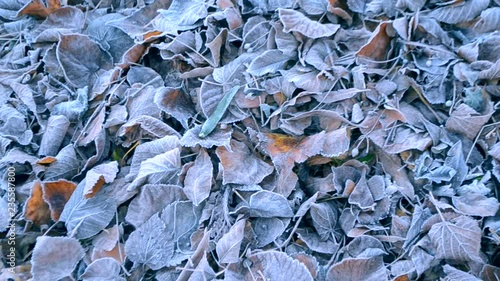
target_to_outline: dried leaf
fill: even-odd
[[[51,182],[44,182],[42,186],[43,194],[43,199],[49,205],[51,217],[54,221],[58,222],[63,211],[65,206],[70,198],[77,187],[76,183],[70,182],[62,179],[57,181]]]
[[[142,162],[137,176],[127,189],[130,191],[135,189],[147,183],[152,184],[177,184],[179,180],[179,172],[181,167],[180,154],[180,150],[177,148],[166,152],[153,157]]]
[[[474,139],[481,129],[481,128],[490,118],[493,113],[492,108],[490,103],[488,109],[485,114],[480,114],[473,109],[469,106],[465,104],[460,104],[451,114],[449,119],[446,122],[446,128],[451,131],[459,133],[464,135],[470,139]]]
[[[181,123],[184,128],[188,128],[188,119],[195,115],[194,106],[189,98],[184,91],[180,88],[170,88],[162,87],[156,91],[154,101],[159,108],[167,113],[171,115]]]
[[[242,280],[249,281],[254,280],[255,276],[264,276],[264,278],[271,280],[283,281],[287,280],[308,281],[312,281],[313,279],[305,265],[289,257],[284,252],[268,251],[256,253],[247,258],[251,261],[251,267],[243,267],[244,269],[240,272]],[[279,269],[286,268],[287,270],[283,271]],[[280,267],[275,266],[279,263]]]
[[[253,59],[248,67],[247,72],[255,76],[262,76],[267,74],[274,73],[279,70],[283,68],[290,58],[289,56],[285,55],[279,50],[268,50]]]
[[[237,263],[239,260],[239,256],[241,244],[244,236],[244,230],[246,221],[247,220],[243,219],[236,222],[224,236],[217,242],[216,247],[216,251],[219,258],[219,263]]]
[[[163,220],[159,217],[158,213],[156,213],[136,230],[131,233],[125,244],[125,251],[128,259],[130,259],[137,267],[137,264],[143,264],[154,270],[157,270],[165,266],[168,262],[168,258],[173,255],[175,245],[172,243],[173,233],[168,231]]]
[[[76,239],[67,237],[57,237],[41,236],[37,238],[37,242],[33,251],[31,274],[35,280],[58,280],[66,277],[70,277],[77,264],[85,255],[84,249]]]
[[[433,10],[429,15],[430,16],[437,19],[439,21],[444,22],[450,24],[455,24],[460,23],[471,20],[477,16],[489,6],[489,0],[472,0],[470,1],[463,1],[455,3]]]
[[[106,194],[102,190],[93,197],[88,199],[84,198],[84,190],[86,183],[84,179],[77,187],[64,207],[59,220],[64,221],[70,237],[74,237],[80,239],[88,238],[94,236],[107,226],[115,214],[116,207],[114,199]]]
[[[218,147],[216,151],[222,165],[223,180],[223,184],[233,183],[247,185],[258,184],[275,169],[264,161],[256,157],[245,144],[237,141],[231,141],[231,151],[223,147]]]
[[[194,162],[194,165],[187,171],[186,176],[184,182],[184,186],[183,190],[187,197],[192,201],[195,206],[197,206],[202,202],[209,197],[212,185],[213,171],[213,166],[210,157],[206,151],[207,150],[202,149],[197,157]]]
[[[161,211],[167,206],[177,201],[185,200],[185,197],[181,187],[174,185],[152,184],[147,184],[142,187],[138,196],[137,196],[130,202],[125,220],[133,225],[137,228],[150,218],[154,214]]]
[[[387,280],[388,278],[385,267],[383,261],[381,257],[374,258],[351,258],[345,259],[338,263],[331,266],[327,273],[327,280],[338,280],[342,279],[357,280]]]
[[[481,231],[476,221],[466,216],[460,216],[449,221],[445,221],[434,224],[429,232],[429,236],[436,250],[436,258],[441,259],[448,259],[460,261],[481,261],[479,255],[480,249]]]
[[[205,18],[208,14],[208,6],[205,0],[198,0],[186,2],[179,0],[173,0],[167,10],[162,9],[158,10],[159,14],[152,22],[155,29],[168,34],[175,34],[179,31],[189,30],[201,25],[201,19]]]
[[[112,69],[112,57],[106,52],[101,49],[98,44],[93,41],[87,36],[75,34],[71,35],[61,35],[56,51],[57,53],[57,58],[64,73],[65,78],[75,87],[80,88],[93,85],[96,78],[102,71]]]
[[[296,31],[308,37],[315,39],[323,37],[328,37],[334,34],[341,26],[337,24],[322,24],[318,22],[311,20],[301,13],[297,11],[289,9],[279,9],[279,15],[280,19],[284,26],[283,31],[285,32]]]
[[[39,226],[44,224],[48,224],[50,220],[50,211],[49,206],[43,199],[43,194],[42,185],[40,181],[35,181],[32,186],[30,195],[25,204],[24,209],[24,219],[27,220],[32,221],[35,225]]]

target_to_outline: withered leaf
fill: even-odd
[[[47,126],[41,142],[40,147],[38,153],[39,156],[56,156],[63,141],[69,126],[71,122],[63,115],[54,115],[56,116],[51,116],[48,120]]]
[[[239,261],[239,254],[241,245],[244,235],[244,230],[246,221],[245,219],[241,219],[234,224],[226,234],[217,242],[216,249],[217,254],[219,258],[219,262],[224,263],[235,263]]]
[[[180,152],[179,148],[175,148],[146,160],[141,163],[137,176],[127,189],[129,190],[133,190],[147,183],[152,184],[178,184],[179,178],[179,172],[181,167],[180,156]]]
[[[187,172],[184,182],[184,186],[183,190],[187,197],[192,201],[195,206],[197,206],[202,202],[209,197],[212,185],[213,171],[213,165],[211,159],[205,149],[201,149],[199,154],[196,158],[193,165]]]
[[[469,106],[465,104],[460,104],[451,114],[449,119],[446,122],[446,128],[453,132],[456,132],[464,135],[470,139],[474,139],[481,129],[481,128],[490,118],[493,113],[491,104],[489,104],[488,108],[485,114],[481,114],[476,111]]]
[[[256,253],[248,257],[251,263],[251,267],[242,267],[241,272],[238,272],[243,279],[242,280],[251,281],[253,276],[258,276],[259,272],[266,278],[273,280],[283,280],[312,281],[313,279],[305,265],[298,261],[293,259],[284,253],[275,251],[266,251],[264,252]],[[280,270],[280,268],[286,268],[287,270]],[[280,267],[276,267],[276,264],[280,264]]]
[[[201,131],[202,125],[195,125],[194,127],[185,132],[185,133],[180,140],[180,145],[188,147],[194,147],[198,145],[205,148],[210,148],[214,146],[223,146],[229,149],[230,147],[230,141],[233,130],[231,126],[225,129],[220,129],[216,128],[210,135],[210,137],[204,138],[200,138],[199,135]]]
[[[318,22],[311,20],[301,13],[297,11],[289,9],[279,9],[279,15],[280,19],[284,26],[283,30],[284,32],[297,31],[306,36],[314,39],[324,37],[328,37],[334,34],[341,26],[337,24],[322,24]]]
[[[248,67],[247,72],[255,76],[262,76],[266,74],[273,73],[283,68],[284,66],[290,58],[289,56],[285,55],[279,50],[268,50],[253,59]]]
[[[351,280],[387,280],[388,278],[385,267],[383,261],[381,257],[374,258],[351,258],[345,259],[338,263],[331,266],[327,273],[327,279],[332,280],[344,279],[347,278]]]
[[[460,216],[449,221],[444,221],[434,224],[429,232],[429,236],[433,244],[436,248],[436,258],[441,259],[450,259],[460,261],[478,261],[482,260],[479,256],[480,249],[481,231],[476,221],[470,217],[464,216]]]
[[[30,196],[27,200],[24,207],[24,219],[31,221],[35,224],[39,226],[43,224],[47,224],[50,220],[50,213],[49,205],[43,200],[43,196],[42,183],[39,181],[35,181],[32,186]]]
[[[112,69],[112,57],[106,52],[101,49],[98,44],[93,41],[87,36],[76,34],[70,35],[61,35],[56,51],[58,60],[66,78],[71,84],[78,88],[82,88],[86,86],[92,85],[101,71]]]
[[[111,258],[102,258],[96,260],[89,264],[85,271],[81,276],[82,280],[86,281],[101,280],[107,280],[107,279],[111,280],[124,281],[125,279],[119,276],[121,268],[119,263],[115,260]]]
[[[262,160],[256,157],[244,143],[232,140],[231,143],[231,151],[224,147],[218,147],[216,151],[217,155],[220,160],[222,166],[223,180],[223,184],[234,183],[234,184],[251,185],[260,183],[264,178],[272,173],[273,167]]]
[[[44,201],[49,205],[52,221],[53,220],[58,222],[65,205],[68,201],[77,187],[76,183],[70,182],[63,179],[57,181],[51,182],[45,182],[42,184],[43,196]]]
[[[35,280],[44,280],[61,279],[66,277],[70,277],[78,262],[84,257],[85,253],[83,248],[77,239],[66,237],[57,237],[41,236],[37,238],[37,242],[33,251],[31,274]]]
[[[86,179],[86,184],[84,190],[84,196],[87,198],[93,197],[101,188],[105,183],[109,183],[113,182],[118,172],[118,163],[115,161],[107,163],[98,165],[87,172]]]
[[[182,88],[172,88],[162,87],[156,91],[154,101],[159,108],[167,113],[171,115],[175,118],[181,123],[184,128],[188,128],[188,124],[187,122],[190,117],[194,116],[195,113],[194,106],[189,98]]]
[[[125,245],[125,251],[127,255],[127,258],[134,262],[135,266],[139,264],[144,264],[154,270],[157,270],[163,267],[167,264],[167,259],[174,253],[174,245],[171,240],[173,237],[173,233],[167,231],[165,224],[160,218],[158,213],[156,213],[129,236]]]
[[[84,196],[84,191],[86,183],[85,179],[77,185],[77,187],[64,207],[59,219],[60,221],[64,221],[70,237],[74,237],[80,239],[88,238],[94,236],[106,227],[115,215],[115,200],[102,190],[99,191],[94,197],[87,199]]]
[[[269,133],[259,133],[257,138],[262,142],[262,146],[266,153],[270,155],[276,168],[279,173],[283,173],[287,176],[291,171],[295,163],[301,163],[307,160],[308,158],[317,154],[322,150],[325,139],[325,131],[311,136],[297,138],[281,134]]]
[[[185,199],[183,192],[180,186],[173,185],[153,184],[146,184],[141,189],[139,195],[130,202],[126,217],[125,216],[126,221],[137,227],[146,221],[154,214],[160,211],[170,204]]]
[[[452,4],[433,10],[429,15],[435,18],[439,21],[444,22],[450,24],[455,24],[471,20],[480,14],[484,10],[488,7],[490,1],[486,0],[472,0]]]

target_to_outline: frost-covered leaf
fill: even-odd
[[[159,217],[158,213],[155,214],[137,229],[131,233],[125,244],[125,251],[128,259],[134,262],[134,266],[138,266],[138,264],[144,264],[154,270],[157,270],[167,265],[169,256],[170,257],[174,254],[175,246],[172,240],[173,236],[173,233],[168,231],[163,220]]]
[[[99,165],[94,167],[89,171],[87,172],[86,177],[86,185],[84,189],[84,196],[88,197],[95,195],[105,183],[109,183],[113,182],[118,172],[118,163],[115,161]]]
[[[459,197],[452,197],[453,204],[457,209],[459,211],[467,215],[472,216],[482,216],[480,217],[494,216],[498,210],[500,206],[500,204],[496,198],[492,197],[489,198],[483,195],[478,194],[474,193],[467,193]]]
[[[129,185],[128,190],[133,190],[147,183],[152,184],[178,184],[179,178],[179,173],[181,168],[180,151],[178,147],[148,159],[142,162],[141,163],[137,176],[131,184]]]
[[[84,113],[88,108],[88,87],[86,86],[77,90],[77,96],[75,100],[64,102],[55,105],[51,112],[52,116],[62,115],[66,117],[70,122],[75,122],[81,118]]]
[[[280,19],[284,26],[283,32],[297,31],[301,33],[306,36],[314,39],[324,37],[328,37],[334,34],[341,26],[337,24],[322,24],[316,21],[314,21],[308,18],[303,14],[295,10],[287,9],[279,9],[279,15]]]
[[[184,91],[180,88],[176,88],[162,87],[156,91],[154,101],[159,108],[167,113],[171,115],[175,118],[182,124],[184,128],[188,127],[187,120],[195,114],[194,106],[189,98]]]
[[[481,129],[481,128],[490,118],[493,112],[491,105],[488,106],[488,109],[485,114],[481,114],[476,111],[469,106],[465,104],[460,104],[451,114],[449,119],[446,122],[446,128],[451,131],[465,135],[468,139],[474,139]]]
[[[184,186],[183,190],[187,197],[192,201],[195,206],[197,206],[202,202],[209,197],[212,184],[213,172],[213,165],[211,159],[206,150],[202,149],[194,161],[194,165],[190,167],[186,174],[184,182]]]
[[[124,281],[125,279],[119,276],[121,268],[119,263],[115,259],[111,258],[102,258],[96,260],[89,264],[85,271],[81,276],[82,280],[85,281],[113,280],[114,281]]]
[[[398,0],[396,4],[394,5],[398,8],[403,10],[407,8],[412,11],[417,11],[421,9],[425,4],[428,1],[426,0],[418,0],[414,1],[410,0]]]
[[[334,130],[325,134],[325,141],[323,145],[323,148],[320,153],[326,157],[337,157],[347,152],[350,146],[350,130],[347,130],[347,128],[339,128],[341,129]]]
[[[481,15],[479,16],[479,20],[475,23],[473,28],[477,31],[480,32],[488,32],[498,30],[500,29],[500,8],[498,7],[492,7],[494,8],[489,8],[481,12]]]
[[[201,25],[201,19],[205,18],[208,14],[209,3],[204,0],[195,0],[191,1],[173,0],[167,10],[159,9],[160,14],[152,21],[153,27],[162,32],[170,34],[175,34],[179,31],[189,30]]]
[[[472,20],[488,7],[490,0],[472,0],[466,1],[449,4],[449,5],[435,9],[428,15],[436,19],[439,21],[450,24],[455,24],[464,22]]]
[[[98,44],[93,41],[87,36],[76,34],[70,35],[61,35],[56,51],[58,60],[64,73],[65,78],[74,86],[80,88],[93,85],[96,78],[102,71],[112,69],[112,57],[106,52],[101,49]]]
[[[142,187],[138,196],[137,196],[130,202],[125,220],[136,227],[138,227],[147,220],[154,214],[160,211],[170,204],[185,199],[182,189],[178,186],[174,185],[152,184],[147,184]]]
[[[43,135],[42,139],[38,153],[39,156],[56,156],[62,143],[63,143],[64,137],[70,124],[69,120],[63,115],[56,115],[50,117],[48,121],[45,133]]]
[[[216,251],[219,258],[219,263],[237,263],[239,260],[240,249],[241,245],[244,235],[244,230],[246,221],[245,219],[241,219],[234,224],[226,234],[217,242],[216,247]]]
[[[476,220],[466,216],[460,216],[449,221],[441,222],[434,224],[429,232],[429,236],[436,250],[436,258],[441,259],[448,259],[460,261],[482,261],[479,256],[481,245],[481,231]]]
[[[248,212],[251,217],[260,217],[264,218],[279,217],[292,217],[293,213],[285,197],[279,194],[265,190],[261,190],[251,195],[248,204],[238,205],[236,209],[237,212]]]
[[[58,237],[41,236],[37,237],[31,260],[31,273],[34,280],[58,280],[66,277],[70,277],[78,262],[84,257],[85,253],[83,248],[77,239],[66,237]]]
[[[334,211],[335,209],[327,203],[312,203],[309,212],[311,217],[313,225],[317,232],[324,241],[331,237],[335,234],[335,228],[337,223],[338,215]]]
[[[385,266],[381,257],[374,258],[348,258],[341,261],[331,266],[327,273],[326,278],[330,280],[388,280]]]
[[[202,125],[196,125],[194,127],[185,132],[185,133],[180,140],[180,145],[187,147],[194,147],[198,145],[205,148],[210,148],[214,146],[223,146],[229,149],[230,145],[230,141],[233,131],[231,126],[225,129],[220,129],[216,128],[210,135],[209,137],[204,138],[200,138],[199,135],[201,131]]]
[[[13,107],[7,104],[5,104],[0,106],[0,136],[17,142],[22,145],[26,145],[29,144],[33,136],[33,132],[30,130],[28,130],[25,119],[25,116]]]
[[[457,269],[447,264],[442,267],[447,276],[441,280],[448,281],[480,281],[481,279],[476,277],[473,275],[469,273]]]
[[[103,49],[109,52],[113,58],[114,63],[119,63],[124,53],[134,44],[133,39],[120,29],[106,23],[114,20],[118,20],[123,18],[123,16],[117,13],[110,13],[96,18],[91,21],[87,26],[86,33],[97,41]]]
[[[282,252],[270,251],[266,251],[262,252],[256,253],[248,257],[252,266],[248,267],[242,266],[240,271],[238,273],[244,281],[250,281],[255,279],[255,276],[264,276],[262,277],[268,280],[285,281],[291,280],[302,281],[312,281],[313,279],[305,265],[298,261],[293,259]]]
[[[264,178],[272,173],[273,167],[257,157],[256,157],[244,143],[236,141],[231,141],[231,150],[229,150],[224,147],[218,147],[216,151],[218,157],[222,165],[223,180],[223,184],[233,183],[236,184],[248,185],[260,183]]]
[[[166,136],[162,138],[148,142],[142,143],[136,148],[133,156],[130,171],[128,176],[127,174],[127,179],[131,180],[135,178],[139,172],[140,168],[142,162],[153,157],[179,147],[179,139],[174,136]]]
[[[68,231],[68,236],[80,239],[88,238],[94,236],[106,227],[115,215],[115,210],[116,206],[113,198],[106,194],[104,190],[100,190],[93,198],[85,198],[84,193],[86,182],[84,179],[77,187],[64,207],[59,220],[64,222]]]
[[[305,161],[309,158],[319,153],[323,149],[323,145],[325,141],[325,132],[322,132],[315,135],[306,137],[293,137],[281,134],[269,133],[260,133],[258,136],[266,153],[270,155],[279,173],[289,173],[295,163],[301,163]]]
[[[276,240],[279,236],[283,234],[287,225],[283,219],[277,218],[258,218],[253,221],[253,230],[256,236],[257,247],[263,247],[272,242]]]
[[[68,179],[76,175],[80,168],[80,161],[77,157],[73,145],[69,144],[59,151],[59,152],[56,156],[56,161],[50,165],[45,174],[45,180],[49,180],[51,181],[63,178]]]
[[[299,6],[308,14],[313,15],[320,15],[326,13],[328,10],[328,1],[324,0],[302,0],[298,1]]]
[[[273,73],[283,68],[284,66],[290,58],[289,56],[285,55],[279,50],[273,49],[275,50],[268,50],[263,53],[252,60],[247,70],[247,72],[255,76],[262,76],[266,74]]]

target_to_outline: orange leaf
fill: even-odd
[[[52,12],[60,8],[61,6],[60,1],[58,0],[48,0],[48,7],[45,6],[41,1],[42,0],[32,0],[32,1],[19,10],[17,16],[27,15],[35,17],[44,19],[45,18]]]
[[[49,165],[58,160],[56,158],[51,156],[47,156],[47,157],[42,158],[37,161],[36,164],[43,165]]]
[[[24,213],[24,218],[29,221],[32,221],[35,225],[40,226],[46,224],[50,221],[50,211],[49,206],[43,199],[43,195],[42,186],[40,181],[36,181],[33,186],[31,190],[31,194],[26,203]]]
[[[146,52],[148,48],[147,44],[136,44],[126,51],[123,55],[121,61],[118,65],[120,68],[124,69],[124,70],[129,68],[131,64],[137,63],[142,57]]]
[[[376,34],[370,38],[369,42],[365,45],[358,51],[357,56],[369,58],[373,60],[380,61],[385,60],[390,46],[391,36],[388,35],[387,31],[389,23],[387,22],[382,22],[373,33]]]
[[[43,185],[43,198],[48,204],[50,208],[51,217],[54,221],[58,221],[61,214],[63,210],[65,205],[71,196],[77,185],[75,183],[62,179],[57,181],[51,182],[45,182]]]

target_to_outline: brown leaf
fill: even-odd
[[[27,220],[32,221],[35,225],[40,226],[46,224],[50,221],[50,216],[51,212],[50,211],[49,206],[43,199],[43,194],[42,185],[40,181],[35,181],[31,189],[31,193],[30,196],[26,202],[24,209],[24,218]]]
[[[154,99],[155,104],[163,111],[171,115],[181,123],[184,128],[188,128],[188,119],[195,115],[194,105],[189,97],[182,88],[162,87],[156,91]]]
[[[44,5],[41,1],[42,0],[33,0],[26,5],[18,12],[17,16],[27,15],[32,16],[38,18],[45,18],[54,10],[51,10]]]
[[[51,182],[43,182],[43,199],[48,203],[50,210],[52,220],[57,222],[67,202],[76,188],[78,186],[74,183],[63,179],[57,181]]]
[[[381,61],[386,60],[390,45],[390,41],[392,40],[391,36],[388,34],[387,29],[390,28],[392,29],[392,24],[387,22],[382,22],[373,33],[372,37],[369,39],[368,43],[361,48],[357,53],[357,56],[369,58],[376,61]]]

